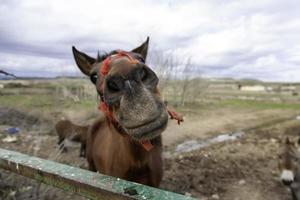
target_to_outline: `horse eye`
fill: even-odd
[[[96,74],[92,74],[90,77],[91,82],[95,84],[96,84],[98,77],[98,75]]]
[[[113,81],[107,81],[107,86],[109,90],[117,92],[119,91],[119,88],[117,84]]]
[[[144,58],[140,57],[136,58],[139,59],[137,60],[143,63],[145,63],[145,62]]]

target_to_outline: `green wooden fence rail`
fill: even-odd
[[[127,181],[117,178],[93,172],[70,166],[47,160],[39,158],[0,148],[0,168],[34,179],[41,182],[85,197],[91,199],[109,200],[122,199],[135,199],[158,200],[193,200],[194,198],[170,192],[136,183]]]

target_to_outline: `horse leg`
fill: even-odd
[[[97,171],[95,164],[92,157],[92,151],[91,147],[93,143],[88,143],[90,144],[85,147],[87,147],[86,150],[86,154],[87,152],[86,157],[88,164],[88,170],[95,172]]]
[[[152,169],[149,173],[148,178],[146,185],[153,187],[154,187],[158,188],[162,179],[163,171],[164,170],[160,170],[154,171]]]
[[[60,147],[61,145],[61,143],[65,140],[61,138],[60,137],[57,143]]]
[[[64,144],[64,139],[60,138],[58,142],[59,147],[59,151],[60,149],[63,153],[68,151]]]
[[[82,157],[86,157],[86,144],[82,143],[81,144],[80,151],[80,155],[78,156]]]
[[[88,162],[88,168],[90,171],[97,172],[97,170],[93,162]]]

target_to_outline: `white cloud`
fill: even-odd
[[[151,39],[151,46],[168,52],[176,50],[177,54],[185,59],[190,56],[195,64],[199,66],[199,70],[211,76],[225,76],[255,78],[261,78],[265,80],[273,80],[290,81],[293,74],[293,81],[300,81],[298,66],[300,62],[299,56],[300,22],[299,4],[297,0],[263,0],[255,2],[249,0],[237,1],[223,1],[219,0],[201,1],[192,0],[186,1],[140,1],[136,0],[124,1],[100,1],[96,0],[84,1],[73,0],[65,1],[54,0],[48,1],[22,0],[12,0],[1,3],[0,8],[0,67],[17,71],[36,72],[50,71],[60,73],[61,67],[65,68],[65,73],[78,73],[73,60],[70,47],[74,45],[92,55],[98,50],[111,50],[117,48],[130,49],[137,45],[149,35]]]

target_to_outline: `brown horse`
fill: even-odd
[[[58,144],[63,151],[67,151],[67,149],[63,143],[65,140],[66,139],[76,142],[82,143],[81,144],[80,153],[80,157],[85,157],[86,153],[86,149],[87,133],[89,126],[80,126],[72,123],[71,121],[67,120],[61,120],[56,123],[55,128],[59,138]]]
[[[282,182],[286,185],[289,185],[294,181],[296,172],[298,171],[299,159],[300,154],[299,153],[295,142],[293,142],[287,137],[284,142],[283,142],[278,155],[278,166],[281,173],[280,178]]]
[[[100,55],[95,59],[79,51],[73,46],[73,52],[76,63],[81,71],[88,76],[95,85],[101,100],[100,108],[105,114],[107,118],[96,120],[91,126],[88,132],[87,145],[87,158],[89,165],[89,169],[93,171],[98,171],[105,174],[136,182],[152,186],[158,187],[161,181],[163,172],[162,168],[163,164],[162,157],[162,140],[161,133],[165,130],[168,120],[168,113],[161,96],[157,88],[158,82],[158,76],[144,63],[147,56],[149,37],[143,44],[131,51],[113,51],[105,55]],[[169,112],[172,117],[182,121],[174,112]]]

